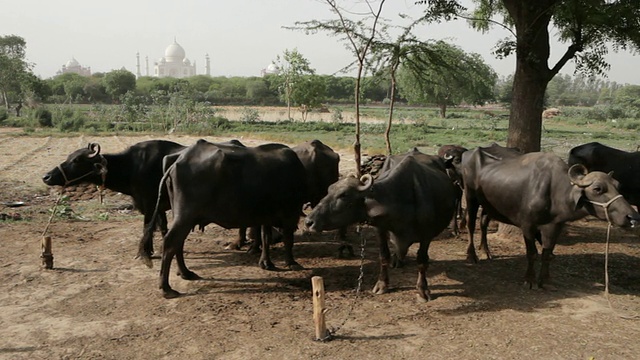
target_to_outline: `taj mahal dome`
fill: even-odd
[[[164,56],[158,59],[154,64],[153,75],[149,74],[149,64],[148,57],[146,57],[146,76],[152,76],[161,78],[165,77],[182,78],[190,77],[196,75],[196,61],[191,62],[186,56],[186,53],[183,47],[174,39],[174,42],[165,49]],[[208,53],[205,57],[205,75],[210,75],[210,59]],[[137,77],[142,76],[140,69],[140,56],[138,52],[137,57]]]

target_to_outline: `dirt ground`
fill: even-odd
[[[470,266],[465,260],[466,237],[457,238],[447,231],[431,244],[429,282],[435,300],[420,304],[415,298],[416,265],[412,262],[390,272],[392,292],[384,295],[371,295],[377,274],[377,245],[372,229],[364,227],[360,236],[353,231],[349,235],[359,254],[359,244],[364,238],[364,262],[361,258],[337,259],[335,234],[296,234],[294,254],[305,271],[263,271],[257,265],[258,258],[245,252],[224,249],[237,232],[209,225],[204,232],[191,233],[185,245],[187,265],[204,279],[190,282],[171,274],[170,284],[184,296],[166,301],[157,286],[159,259],[152,270],[133,258],[142,228],[142,217],[130,208],[127,196],[109,193],[101,206],[96,193],[86,190],[68,203],[76,219],[55,217],[46,233],[53,238],[54,270],[41,269],[41,239],[58,193],[42,184],[41,175],[65,159],[70,152],[91,142],[99,142],[105,154],[152,137],[26,137],[20,131],[0,130],[0,203],[24,201],[21,207],[0,206],[0,242],[0,359],[422,359],[637,359],[640,353],[640,239],[633,233],[613,228],[609,258],[610,303],[604,295],[606,223],[591,218],[570,224],[556,249],[551,271],[558,291],[532,290],[522,286],[525,264],[523,241],[491,235],[489,240],[495,259]],[[318,275],[325,279],[328,328],[338,328],[332,342],[314,342],[310,277]],[[283,266],[282,247],[277,244],[272,254],[275,266]],[[355,296],[361,262],[364,276],[361,293]],[[189,145],[197,138],[172,136],[167,138]],[[345,153],[342,163],[345,174],[352,162]],[[416,245],[410,251],[409,260],[414,259]],[[162,243],[156,234],[156,249]]]

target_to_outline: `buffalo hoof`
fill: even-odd
[[[231,242],[224,248],[227,250],[241,250],[241,246],[240,243],[236,242]]]
[[[475,252],[471,253],[467,253],[466,262],[470,264],[476,264],[480,261],[479,260]]]
[[[343,259],[354,258],[355,254],[353,248],[354,247],[349,244],[345,244],[339,246],[338,251],[337,257]],[[346,250],[346,255],[345,253]]]
[[[202,278],[194,272],[189,270],[190,271],[184,272],[186,273],[177,272],[177,275],[181,277],[182,279],[187,280],[201,280]]]
[[[395,255],[393,255],[391,261],[391,267],[394,268],[403,268],[405,264],[404,265],[404,261],[400,259]]]
[[[173,289],[163,290],[163,297],[166,299],[171,299],[179,297],[181,294]]]
[[[384,294],[388,292],[388,287],[387,283],[382,281],[378,281],[372,290],[372,293],[378,295]]]
[[[260,254],[261,252],[261,247],[258,242],[256,242],[254,241],[249,247],[247,251],[248,254],[253,254],[251,255]]]
[[[429,291],[421,292],[423,291],[418,291],[418,293],[416,296],[418,302],[425,303],[431,301],[433,300]]]
[[[274,264],[271,261],[267,260],[260,260],[258,264],[263,270],[267,270],[271,271],[276,270],[276,268]]]
[[[136,259],[140,259],[148,268],[153,268],[153,263],[149,254],[138,254],[136,257]]]
[[[287,268],[294,271],[299,271],[304,270],[304,267],[303,267],[298,263],[294,261],[294,262],[287,264]]]

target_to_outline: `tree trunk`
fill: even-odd
[[[552,9],[557,0],[524,1],[520,0],[503,0],[504,4],[515,23],[517,36],[516,51],[516,67],[513,86],[513,97],[508,131],[507,146],[516,147],[525,152],[531,152],[540,151],[542,123],[543,100],[547,85],[553,75],[548,66],[548,62],[550,51],[548,27],[550,22]]]
[[[392,149],[390,139],[390,134],[392,123],[394,106],[395,102],[395,96],[396,84],[395,71],[392,70],[391,75],[391,93],[390,97],[389,116],[387,126],[384,134],[387,151],[387,156],[392,155]]]
[[[440,114],[441,118],[446,118],[446,111],[447,105],[443,103],[439,105],[440,110]]]
[[[360,131],[360,114],[359,110],[360,106],[360,87],[363,68],[363,64],[362,60],[359,64],[358,69],[355,87],[355,140],[353,145],[354,151],[354,158],[356,165],[356,174],[357,178],[361,178],[361,154]]]

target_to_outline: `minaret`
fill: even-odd
[[[145,56],[146,68],[146,76],[149,76],[149,63],[148,56]]]
[[[205,57],[205,75],[210,76],[210,58],[208,54],[208,52]]]
[[[142,76],[140,70],[140,55],[138,51],[136,54],[137,61],[136,70],[137,68],[136,77],[139,78]]]

